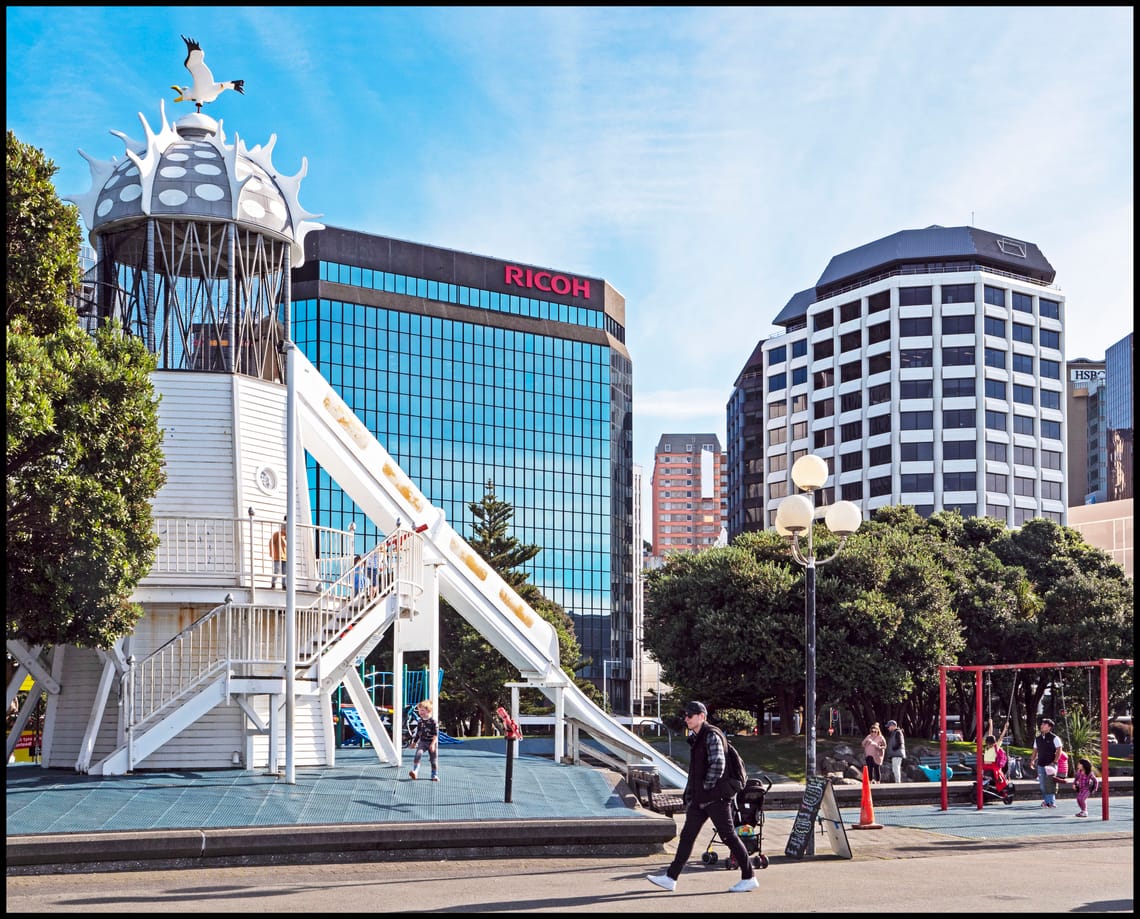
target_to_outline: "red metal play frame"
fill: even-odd
[[[1097,667],[1100,671],[1101,778],[1100,785],[1102,804],[1102,820],[1109,820],[1107,669],[1117,665],[1133,666],[1133,659],[1102,659],[1093,661],[1061,662],[1021,664],[963,665],[944,665],[939,667],[941,788],[941,810],[948,810],[948,786],[946,770],[947,754],[947,699],[946,674],[950,671],[975,671],[976,691],[976,723],[979,728],[976,733],[976,775],[977,807],[980,811],[984,806],[982,785],[984,737],[981,729],[983,689],[982,676],[985,671],[1032,669],[1050,669],[1076,667]]]

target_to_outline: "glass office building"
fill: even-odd
[[[293,337],[299,347],[461,536],[471,537],[474,519],[467,505],[481,500],[490,481],[498,497],[514,507],[511,535],[542,550],[526,567],[532,583],[571,614],[584,655],[593,662],[578,674],[602,682],[604,661],[615,711],[627,711],[633,636],[632,467],[632,366],[624,341],[624,299],[605,280],[331,227],[306,237],[306,263],[292,277]],[[382,534],[311,459],[308,474],[315,524],[343,528],[355,523],[359,550],[374,543]]]

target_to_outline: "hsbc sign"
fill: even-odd
[[[505,265],[504,283],[509,286],[516,286],[564,296],[581,297],[588,300],[591,296],[590,281],[586,279],[513,265]]]
[[[1106,377],[1106,372],[1104,369],[1070,368],[1070,381],[1074,383],[1103,382]]]

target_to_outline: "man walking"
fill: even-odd
[[[897,784],[902,782],[902,764],[906,754],[904,733],[894,720],[886,722],[887,735],[887,755],[892,782]]]
[[[747,849],[736,833],[732,816],[732,796],[722,797],[716,786],[726,770],[727,740],[719,729],[707,723],[707,709],[702,702],[692,701],[686,704],[684,715],[691,748],[688,778],[683,797],[687,807],[686,814],[674,859],[665,874],[649,876],[650,882],[668,891],[676,890],[676,882],[692,852],[696,838],[707,820],[711,819],[715,828],[741,868],[741,880],[730,888],[730,892],[746,892],[759,888]]]

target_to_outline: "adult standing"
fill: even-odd
[[[886,751],[887,743],[881,732],[880,724],[876,722],[871,726],[870,733],[862,740],[862,746],[869,775],[872,784],[879,784],[881,780],[881,767]]]
[[[886,754],[893,782],[897,784],[902,782],[902,765],[906,755],[904,732],[893,719],[886,723],[887,735],[887,749]]]
[[[273,566],[273,575],[271,581],[271,589],[277,586],[278,577],[280,577],[282,589],[285,585],[285,569],[287,558],[286,524],[282,523],[279,529],[272,534],[269,540],[269,551]]]
[[[1045,717],[1039,721],[1039,732],[1034,741],[1034,751],[1030,760],[1030,768],[1036,768],[1039,785],[1043,796],[1042,807],[1055,809],[1056,777],[1056,763],[1062,747],[1061,739],[1052,731],[1055,725],[1052,719]]]
[[[716,830],[741,869],[741,880],[730,888],[729,892],[747,892],[758,888],[749,854],[744,844],[736,833],[732,817],[732,796],[722,797],[716,786],[726,770],[728,740],[721,731],[707,722],[707,709],[700,701],[686,703],[684,714],[691,749],[687,783],[683,795],[686,806],[686,814],[673,861],[664,874],[648,876],[650,882],[666,890],[675,891],[676,882],[692,852],[697,836],[707,820],[711,820]]]

